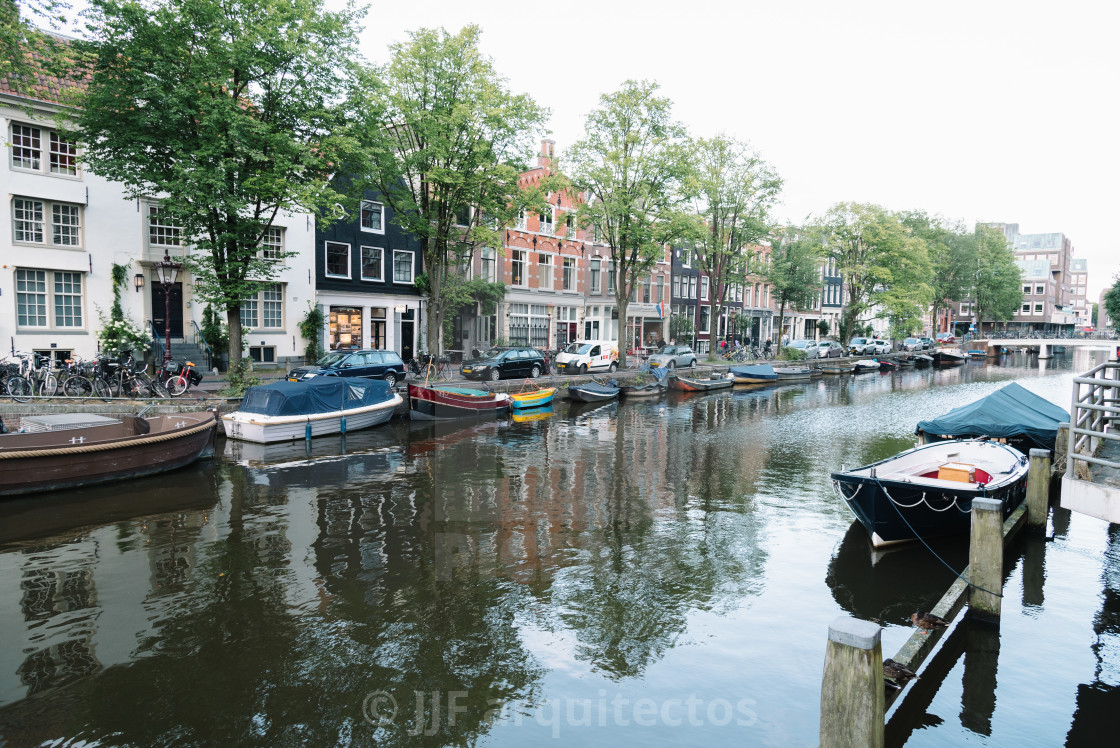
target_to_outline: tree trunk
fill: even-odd
[[[440,316],[438,309],[441,302],[440,295],[442,285],[441,268],[434,262],[429,265],[428,277],[429,281],[429,298],[427,318],[425,322],[427,341],[427,352],[432,355],[439,355],[442,342],[439,332]]]
[[[780,357],[782,349],[782,341],[784,326],[784,311],[786,305],[784,301],[779,305],[778,331],[776,344],[776,349],[775,358]]]
[[[622,288],[620,284],[617,290],[616,299],[618,303],[619,313],[618,327],[619,353],[619,368],[626,368],[626,352],[628,348],[629,341],[626,339],[629,335],[627,323],[627,310],[629,302],[628,294],[621,294]]]
[[[240,304],[227,305],[226,311],[228,332],[228,369],[241,366],[243,356],[242,327],[240,317]]]

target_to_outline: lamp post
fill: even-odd
[[[165,255],[162,261],[154,264],[159,274],[159,278],[164,290],[165,304],[164,326],[165,342],[164,363],[168,362],[172,359],[171,348],[170,313],[170,291],[177,278],[177,274],[182,267],[182,263],[172,261],[167,250],[165,250]]]

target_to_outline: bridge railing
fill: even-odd
[[[1066,470],[1066,476],[1078,476],[1077,463],[1087,463],[1116,469],[1120,469],[1120,463],[1103,459],[1097,456],[1097,448],[1102,440],[1120,442],[1120,434],[1116,434],[1116,426],[1120,421],[1120,362],[1110,360],[1073,379],[1073,389]],[[1086,473],[1087,464],[1081,470]]]

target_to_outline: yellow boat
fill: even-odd
[[[512,409],[522,409],[535,408],[551,404],[557,388],[551,387],[549,388],[538,388],[534,390],[518,393],[509,393]]]

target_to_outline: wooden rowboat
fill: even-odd
[[[160,473],[188,465],[213,449],[217,423],[216,412],[198,411],[145,418],[137,416],[125,416],[119,419],[87,414],[25,417],[21,433],[0,435],[0,496],[11,496],[35,492],[52,491]]]
[[[505,393],[496,393],[477,389],[447,385],[420,385],[409,382],[410,417],[419,420],[441,420],[494,417],[509,410],[510,396]]]
[[[730,388],[734,383],[734,379],[729,377],[724,377],[704,379],[696,378],[684,377],[677,375],[669,378],[669,389],[682,392],[706,392],[719,389]]]
[[[536,387],[535,389],[509,394],[511,408],[516,409],[524,409],[542,407],[551,404],[557,390],[555,387],[545,388]]]

